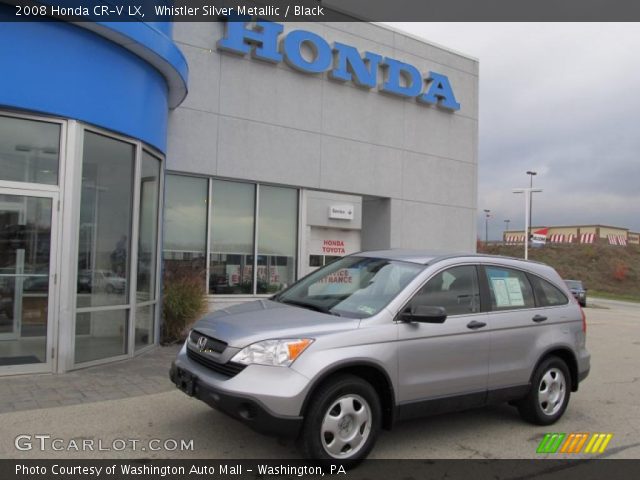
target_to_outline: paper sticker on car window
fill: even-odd
[[[495,298],[497,307],[524,306],[524,299],[520,283],[517,278],[510,278],[491,278]]]

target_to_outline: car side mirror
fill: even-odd
[[[405,311],[400,314],[399,319],[403,322],[410,323],[414,322],[423,323],[443,323],[445,322],[447,315],[445,307],[434,306],[420,305],[411,311]]]

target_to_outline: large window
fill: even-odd
[[[133,145],[91,132],[85,132],[82,172],[82,183],[78,269],[78,278],[83,287],[78,289],[77,308],[113,305],[124,305],[128,303],[129,268],[130,254],[134,164],[135,158],[135,149]]]
[[[201,277],[204,285],[205,277],[208,183],[206,179],[179,175],[167,175],[165,185],[164,247],[163,255],[164,263],[164,275],[169,280],[188,276],[192,278]]]
[[[75,364],[84,363],[129,354],[153,343],[155,336],[157,292],[158,232],[159,206],[162,166],[159,158],[140,148],[134,143],[88,130],[84,131],[78,243],[78,264],[76,293]]]
[[[255,206],[255,185],[228,181],[212,180],[212,200],[210,228],[211,247],[209,281],[209,292],[213,294],[253,294],[253,273]]]
[[[147,152],[143,152],[141,162],[141,174],[139,183],[140,201],[139,216],[137,274],[136,300],[138,305],[135,317],[135,340],[134,345],[136,350],[153,343],[154,337],[154,304],[156,300],[158,229],[158,218],[161,164],[160,160]]]
[[[58,184],[59,160],[59,147],[61,126],[57,124],[4,116],[0,116],[0,180],[54,185]]]
[[[135,145],[87,131],[84,136],[84,147],[82,165],[82,186],[80,216],[77,297],[76,307],[81,310],[76,317],[76,351],[75,362],[79,363],[126,353],[130,272],[130,260],[135,158]],[[95,307],[121,306],[121,309],[104,311]]]
[[[277,292],[295,281],[296,274],[298,215],[298,193],[296,189],[178,175],[167,175],[165,192],[165,238],[163,254],[166,280],[170,282],[176,270],[199,270],[202,266],[201,260],[208,250],[209,260],[205,268],[208,273],[207,287],[210,294],[224,295],[233,294],[265,294]]]
[[[258,251],[257,294],[274,293],[283,289],[295,281],[295,263],[297,244],[297,190],[267,186],[261,186],[259,200],[258,233]]]

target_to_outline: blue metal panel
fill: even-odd
[[[179,84],[176,79],[183,80],[186,94],[187,66],[182,54],[168,36],[171,29],[166,25],[138,22],[95,25],[103,30],[95,33],[84,28],[63,22],[5,22],[0,29],[0,107],[25,110],[80,120],[142,140],[164,152],[166,147],[167,120],[170,103],[169,86]],[[139,51],[147,51],[144,60],[121,45],[123,37]],[[0,4],[0,21],[13,14],[9,7]],[[171,79],[167,72],[175,74]]]

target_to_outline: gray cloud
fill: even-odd
[[[538,171],[533,184],[545,191],[534,195],[533,221],[534,225],[550,225],[595,223],[620,226],[640,232],[640,62],[636,61],[634,53],[640,51],[640,31],[637,24],[551,23],[405,23],[392,26],[473,56],[480,60],[480,138],[478,207],[491,209],[490,238],[501,238],[504,218],[512,220],[510,228],[522,228],[524,224],[524,200],[511,192],[512,188],[528,186],[527,170]],[[484,233],[484,217],[479,214],[478,231]]]

